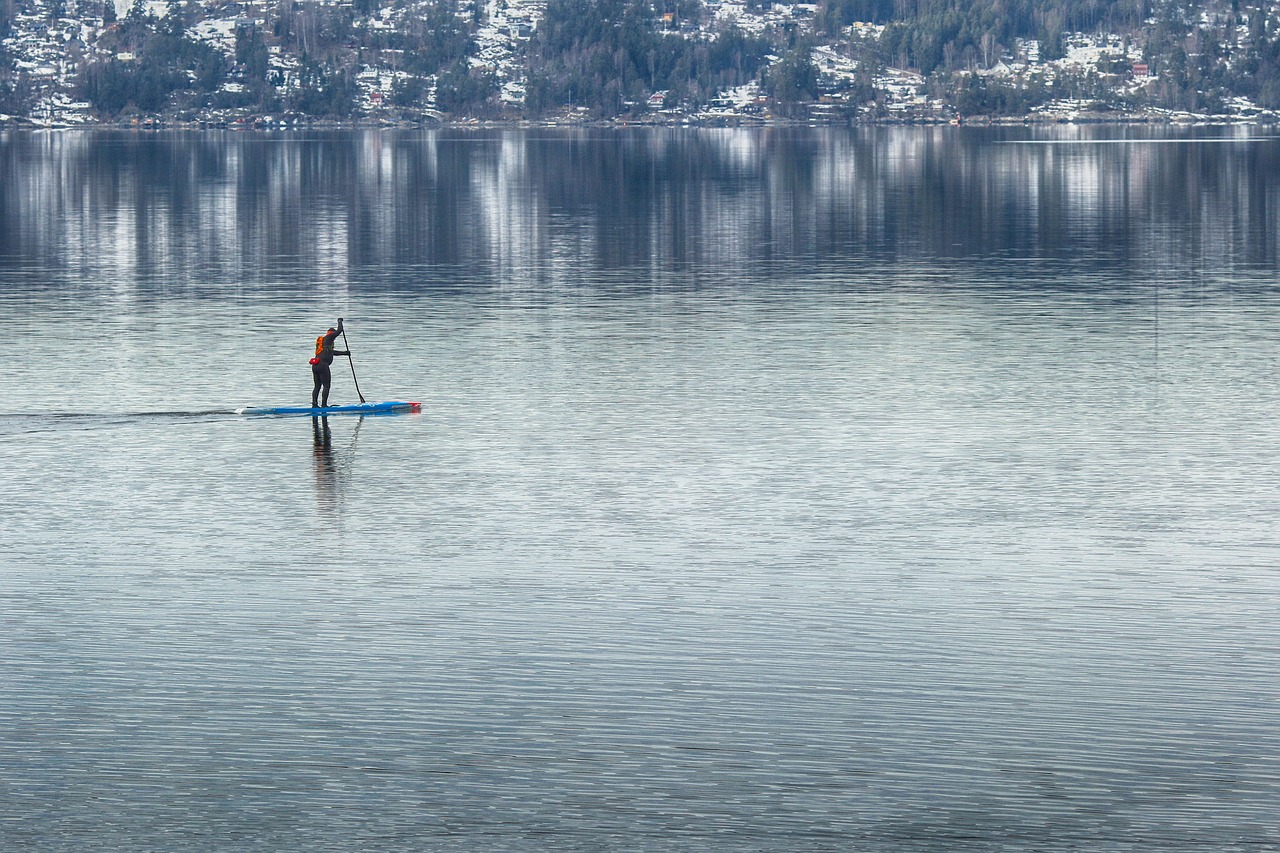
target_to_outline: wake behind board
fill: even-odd
[[[385,401],[325,407],[292,406],[276,407],[244,407],[235,410],[236,414],[245,415],[303,415],[322,416],[346,414],[379,414],[421,412],[421,402],[395,401]]]

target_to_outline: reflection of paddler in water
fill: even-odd
[[[330,367],[335,356],[350,356],[350,351],[338,351],[334,349],[336,339],[343,331],[343,319],[339,317],[336,328],[330,327],[325,334],[316,339],[316,354],[310,361],[313,373],[313,389],[311,401],[312,409],[320,406],[327,407],[332,378]]]
[[[327,417],[312,416],[313,432],[313,448],[318,498],[323,506],[330,506],[335,503],[337,492],[337,467],[332,448],[332,436]]]
[[[350,458],[344,464],[341,456],[353,457],[359,432],[364,420],[363,416],[359,418],[353,432],[350,445],[346,450],[335,453],[332,441],[332,434],[328,416],[312,416],[313,436],[313,454],[318,498],[322,507],[331,508],[338,502],[340,487],[340,476],[349,464]]]

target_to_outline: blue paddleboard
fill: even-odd
[[[235,410],[236,414],[245,415],[304,415],[323,416],[341,414],[378,414],[398,412],[420,412],[421,402],[393,401],[385,401],[336,406],[320,407],[286,406],[282,407],[244,407]]]

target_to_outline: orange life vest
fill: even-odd
[[[319,357],[323,350],[326,335],[320,335],[316,339],[315,357],[311,358],[309,363],[313,365],[318,364],[320,360]]]

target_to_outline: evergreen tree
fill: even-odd
[[[225,62],[221,53],[206,43],[195,41],[186,35],[181,12],[171,7],[176,13],[171,20],[155,19],[138,0],[124,21],[103,41],[114,58],[86,65],[80,79],[81,94],[100,112],[113,117],[130,107],[146,112],[163,111],[177,93],[187,93],[187,100],[197,104],[208,102],[213,92],[220,86],[225,70]],[[135,57],[131,62],[115,58],[118,53],[132,53]]]
[[[807,40],[801,40],[784,58],[769,69],[767,88],[777,111],[784,115],[797,115],[802,106],[815,100],[817,96],[818,73],[812,59],[812,47]]]

